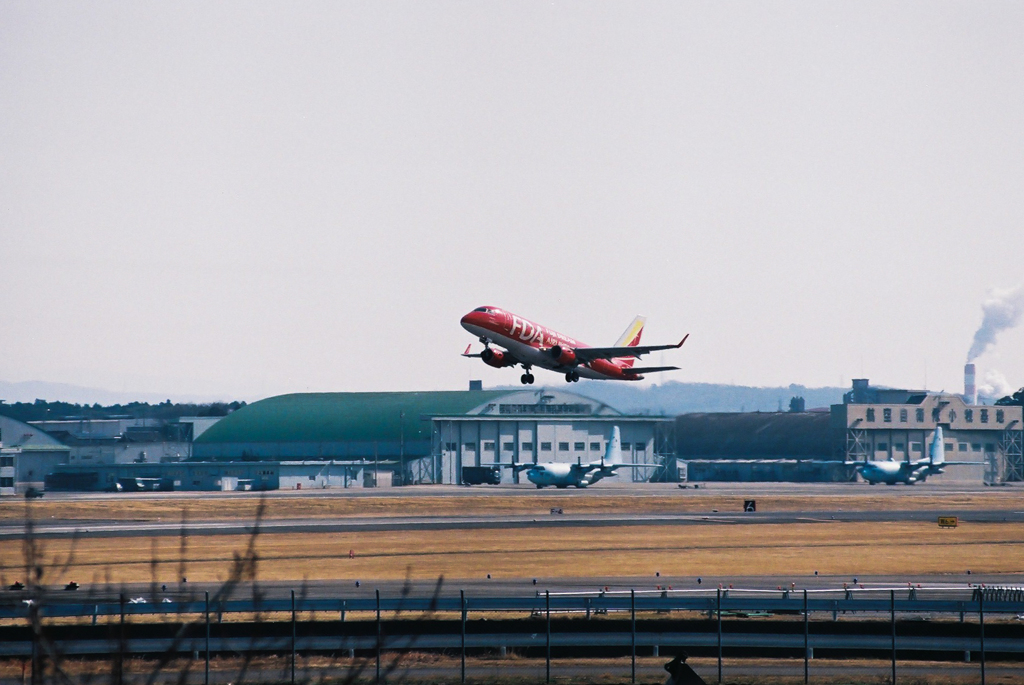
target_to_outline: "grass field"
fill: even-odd
[[[350,518],[354,517],[546,514],[553,507],[562,507],[566,513],[698,513],[742,511],[743,496],[720,494],[713,489],[665,491],[649,494],[581,496],[573,491],[562,493],[533,493],[517,496],[487,495],[463,495],[457,496],[411,495],[383,497],[320,496],[316,493],[273,493],[263,499],[268,518]],[[0,521],[19,521],[31,516],[37,519],[147,521],[180,520],[184,510],[192,520],[253,519],[262,499],[251,493],[218,494],[207,496],[131,496],[97,499],[0,500]],[[759,511],[865,511],[885,509],[914,511],[928,509],[967,510],[1020,508],[1024,502],[1024,493],[1014,489],[994,489],[984,492],[947,493],[928,490],[836,486],[835,490],[810,494],[763,494],[764,484],[757,484]]]
[[[975,573],[1024,573],[1024,524],[972,524],[953,529],[939,529],[932,522],[864,523],[823,522],[791,524],[753,524],[587,528],[345,533],[262,534],[255,541],[259,578],[266,581],[353,579],[432,579],[444,575],[448,580],[494,578],[568,578],[584,576],[698,576],[825,575],[963,574],[968,567]],[[241,554],[249,540],[246,536],[198,536],[190,537],[91,538],[41,541],[46,582],[175,582],[184,567],[191,581],[225,581],[235,554]],[[0,575],[5,583],[24,574],[21,541],[0,541]]]

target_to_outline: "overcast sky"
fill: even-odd
[[[644,341],[662,344],[692,334],[685,348],[650,360],[683,368],[655,379],[765,385],[836,385],[864,375],[881,384],[956,391],[988,290],[1024,283],[1024,2],[529,3],[1,2],[0,7],[0,380],[60,382],[113,389],[250,399],[293,391],[462,389],[472,377],[493,384],[517,382],[519,371],[494,370],[459,355],[473,339],[458,325],[461,315],[480,304],[498,305],[592,344],[611,344],[637,312],[649,317]],[[997,369],[1014,389],[1024,384],[1024,329],[1003,332],[978,362],[980,379]]]

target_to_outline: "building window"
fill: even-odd
[[[907,409],[900,409],[900,422],[905,424],[908,420],[908,413]]]
[[[876,451],[887,451],[889,445],[885,442],[879,442],[876,447]]]
[[[950,452],[954,450],[954,443],[950,442],[946,442],[945,445],[945,450]]]
[[[980,409],[980,420],[982,424],[988,423],[989,415],[987,409]]]
[[[0,480],[0,487],[9,488],[14,487],[14,477],[2,477]]]
[[[949,419],[950,423],[955,422],[956,420],[956,412],[952,409],[949,413]]]
[[[0,467],[9,467],[14,466],[14,456],[4,456],[0,458]]]
[[[937,422],[941,421],[940,420],[940,411],[942,411],[938,408],[934,408],[932,411],[932,421]]]
[[[590,450],[593,451],[600,451],[601,447],[600,442],[591,442],[590,445]]]
[[[447,442],[446,445],[446,450],[450,452],[453,452],[457,450],[457,443],[453,442]]]
[[[560,442],[559,441],[558,446],[559,451],[569,451],[569,443],[567,442]]]
[[[894,443],[893,447],[894,451],[899,452],[903,452],[905,447],[903,443]]]
[[[585,442],[575,442],[574,445],[574,450],[577,451],[582,451],[586,449],[586,445]]]
[[[995,448],[995,444],[991,443],[986,443],[985,446],[985,451],[989,453],[993,453],[996,451]]]
[[[964,418],[965,422],[969,423],[973,423],[974,413],[973,409],[967,408],[964,412]]]
[[[874,408],[868,408],[866,411],[866,422],[875,422],[875,412]]]
[[[541,451],[548,452],[552,451],[552,443],[550,442],[542,442],[541,441],[540,446]]]
[[[514,450],[514,443],[512,442],[504,442],[502,448],[505,451],[510,452]]]
[[[958,443],[958,450],[961,452],[966,452],[967,450],[967,443]]]
[[[887,423],[892,423],[892,408],[883,408],[883,421]]]
[[[476,442],[465,442],[463,446],[464,451],[475,452],[476,450]]]
[[[923,408],[917,408],[915,414],[915,418],[917,422],[924,422],[924,416],[925,416]]]
[[[921,443],[913,442],[911,444],[911,451],[914,452],[920,453],[922,451],[922,447]]]
[[[971,447],[972,451],[976,452],[980,452],[981,450],[981,444],[979,443],[972,443]]]
[[[996,423],[1003,423],[1005,420],[1005,412],[1001,409],[996,409]]]
[[[495,443],[492,441],[483,441],[483,450],[493,452],[495,448]]]
[[[532,452],[534,447],[532,442],[523,442],[520,449],[524,452]],[[548,448],[550,450],[550,444]]]

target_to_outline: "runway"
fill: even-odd
[[[259,522],[258,530],[262,533],[328,533],[546,528],[576,528],[768,524],[935,521],[941,516],[958,516],[961,523],[1024,523],[1024,510],[961,511],[954,509],[900,511],[895,510],[840,512],[819,511],[687,514],[670,515],[566,514],[490,516],[436,516],[414,517],[373,516],[340,521],[320,518],[288,519],[270,519]],[[33,523],[33,533],[37,538],[131,537],[221,535],[250,535],[258,529],[251,521],[190,521],[184,522],[120,521],[50,521]],[[28,530],[24,522],[0,524],[0,540],[24,538]]]
[[[665,483],[632,482],[608,478],[586,488],[539,488],[529,483],[467,486],[431,484],[384,488],[334,488],[253,492],[188,491],[168,492],[110,493],[47,492],[46,498],[72,501],[116,499],[174,499],[260,497],[278,498],[303,497],[351,498],[372,497],[464,497],[497,496],[535,497],[556,495],[567,498],[617,495],[644,496],[674,495],[691,497],[714,496],[837,496],[865,495],[898,497],[902,495],[939,495],[948,497],[1005,492],[1021,489],[1020,485],[990,486],[969,482],[927,482],[914,485],[872,486],[862,482],[825,483],[753,482]]]

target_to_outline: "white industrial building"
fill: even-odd
[[[620,427],[623,457],[626,463],[650,463],[652,468],[620,470],[619,477],[641,482],[656,480],[674,480],[678,478],[673,434],[674,422],[672,418],[645,416],[627,416],[600,401],[563,391],[545,388],[513,392],[489,399],[466,413],[432,416],[434,443],[431,457],[416,464],[421,482],[460,483],[463,467],[554,462],[574,463],[601,459],[614,426]],[[526,482],[525,477],[510,468],[501,468],[502,483]]]
[[[856,381],[846,403],[831,407],[833,425],[841,436],[838,451],[849,461],[913,461],[925,457],[937,427],[942,425],[946,461],[962,463],[947,465],[944,473],[928,478],[937,482],[960,481],[995,483],[1024,481],[1024,459],[1022,452],[1023,407],[1017,406],[998,406],[970,404],[960,395],[868,388],[867,381]]]
[[[71,449],[39,428],[5,416],[0,415],[0,496],[22,494],[29,488],[43,489],[45,476],[59,465],[68,463],[70,450]]]

